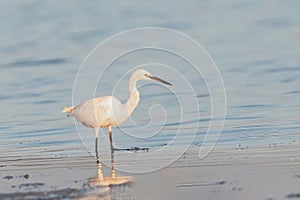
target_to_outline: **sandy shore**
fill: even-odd
[[[198,159],[198,148],[192,147],[174,163],[160,170],[141,174],[120,172],[104,165],[98,165],[91,155],[70,158],[66,157],[51,158],[42,162],[33,158],[11,159],[5,160],[3,156],[0,171],[1,179],[0,186],[1,190],[0,199],[119,199],[236,199],[243,199],[247,200],[258,199],[295,199],[300,198],[300,145],[295,142],[283,144],[274,144],[248,147],[238,146],[217,146],[205,159]],[[113,167],[117,169],[121,166],[131,167],[167,160],[169,156],[154,158],[150,158],[139,163],[132,163],[130,155],[139,154],[146,158],[149,152],[141,152],[129,154],[118,152],[114,157]]]

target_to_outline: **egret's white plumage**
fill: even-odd
[[[159,81],[166,84],[171,85],[171,84],[161,79],[154,76],[146,70],[142,69],[137,69],[131,76],[129,82],[129,90],[130,94],[129,98],[126,103],[123,104],[120,100],[112,96],[107,96],[90,99],[76,106],[66,107],[61,111],[69,114],[66,116],[74,116],[76,119],[87,127],[94,128],[95,140],[95,150],[97,154],[97,143],[99,128],[108,128],[110,139],[110,144],[113,151],[112,134],[111,127],[119,125],[123,122],[129,117],[136,107],[140,99],[139,97],[139,93],[136,87],[137,81],[142,80],[154,80]]]

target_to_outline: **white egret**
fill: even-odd
[[[129,98],[126,103],[123,104],[120,100],[112,96],[106,96],[90,99],[78,105],[69,107],[65,107],[61,112],[69,114],[66,116],[73,116],[80,122],[84,125],[89,128],[93,128],[95,137],[95,149],[96,155],[98,152],[98,134],[100,128],[108,128],[110,143],[111,150],[114,150],[112,139],[112,127],[120,125],[123,122],[129,117],[136,107],[140,99],[139,96],[139,92],[136,87],[137,81],[142,80],[153,80],[161,82],[168,85],[172,85],[172,84],[159,78],[152,75],[151,73],[144,69],[137,69],[131,76],[129,82],[129,90],[130,94]]]

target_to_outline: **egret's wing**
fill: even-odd
[[[121,104],[122,103],[118,100],[110,96],[106,96],[108,97],[102,97],[91,99],[77,106],[74,112],[75,118],[86,126],[89,127],[106,127],[110,124],[114,122],[113,115],[113,105],[117,104]]]

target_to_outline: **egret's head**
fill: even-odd
[[[151,73],[144,69],[139,69],[135,71],[134,74],[139,80],[149,80],[158,81],[168,85],[172,85],[172,84],[155,76],[151,74]]]

